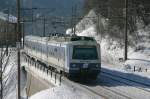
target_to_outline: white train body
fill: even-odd
[[[57,71],[66,73],[70,75],[80,75],[82,71],[83,72],[87,72],[86,73],[95,77],[99,74],[101,67],[100,47],[98,43],[92,38],[88,37],[42,37],[29,36],[25,37],[25,52],[30,56],[40,61],[41,61],[47,65],[56,69]]]

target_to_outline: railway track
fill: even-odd
[[[92,86],[92,88],[90,83],[88,86],[88,83],[83,83],[71,81],[67,78],[65,77],[63,77],[62,81],[63,79],[63,83],[64,82],[68,85],[74,85],[81,88],[86,91],[96,94],[96,95],[104,98],[105,99],[133,99],[133,98],[127,95],[126,95],[123,93],[116,91],[115,91],[108,87],[100,85],[101,86],[96,87],[96,83],[98,83],[94,81],[94,85],[95,87]]]
[[[120,83],[122,83],[126,85],[134,87],[147,92],[150,92],[150,85],[148,84],[143,83],[138,81],[132,80],[121,76],[106,72],[103,71],[100,73],[106,77],[108,77],[108,78]],[[148,88],[149,88],[149,89],[148,90]]]
[[[105,98],[106,99],[133,99],[127,95],[125,95],[116,91],[112,90],[109,88],[102,86],[100,86],[96,88],[90,87],[85,85],[81,85],[81,86],[90,91],[96,94]]]
[[[90,87],[90,85],[88,86],[89,85],[84,85],[80,84],[81,86],[94,93],[102,96],[106,98],[104,99],[135,99],[136,97],[135,98],[133,94],[133,97],[131,94],[131,96],[126,93],[126,91],[125,93],[123,89],[118,90],[118,89],[116,90],[109,87],[104,86],[102,85],[98,85],[100,86],[93,88],[95,87]],[[106,76],[102,76],[105,77],[117,82],[122,83],[125,85],[136,88],[136,89],[144,91],[149,94],[150,94],[150,85],[148,84],[143,83],[138,81],[132,80],[124,77],[109,73],[105,72],[102,71],[102,75],[106,74],[104,75]]]

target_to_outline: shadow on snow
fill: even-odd
[[[87,83],[83,83],[89,86],[103,86],[110,87],[125,86],[139,87],[142,88],[149,88],[150,90],[150,78],[139,76],[141,75],[137,75],[132,73],[126,73],[117,71],[104,68],[102,68],[102,72],[104,72],[111,73],[111,74],[120,76],[128,79],[131,80],[141,83],[142,84],[130,83],[131,81],[126,82],[130,84],[122,83],[121,84],[122,81],[120,80],[121,82],[119,82],[112,80],[111,77],[104,76],[104,74],[102,73],[98,76],[97,80],[93,81],[87,81]],[[146,85],[141,85],[144,84]]]

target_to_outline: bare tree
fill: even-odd
[[[9,78],[9,74],[4,76],[5,70],[6,72],[6,67],[8,66],[10,55],[10,51],[7,56],[7,49],[2,47],[1,49],[0,47],[0,84],[1,82],[0,95],[1,99],[4,99],[4,90],[7,82]]]

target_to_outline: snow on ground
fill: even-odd
[[[16,95],[17,87],[17,55],[16,51],[12,51],[9,55],[10,55],[8,61],[8,63],[4,72],[3,78],[4,76],[4,80],[3,84],[7,79],[7,81],[4,88],[4,98],[7,99],[16,99],[17,93]],[[26,80],[26,78],[22,70],[21,71],[21,90],[23,90],[25,86]],[[5,63],[6,61],[8,57],[5,57]]]
[[[150,34],[149,36],[150,32],[146,29],[147,28],[147,26],[145,29],[141,29],[137,31],[139,35],[140,39],[140,40],[137,45],[135,50],[134,51],[130,51],[128,59],[125,63],[125,65],[127,65],[131,67],[132,69],[135,65],[136,68],[140,69],[144,70],[142,69],[146,69],[150,70]]]
[[[125,65],[130,65],[132,69],[135,65],[136,69],[137,67],[143,69],[149,69],[150,71],[150,57],[148,57],[148,56],[143,54],[139,52],[135,52],[133,53],[129,56],[129,60],[126,61]]]
[[[129,79],[144,83],[150,85],[150,75],[149,77],[150,73],[150,72],[141,72],[137,71],[135,72],[132,70],[125,70],[123,66],[117,65],[115,65],[104,63],[102,65],[102,71],[114,74],[115,75],[123,77]]]
[[[56,87],[45,90],[38,93],[30,97],[30,99],[98,99],[100,98],[93,97],[84,93],[80,91],[75,89],[76,88],[71,88],[65,87],[59,86],[61,87]]]
[[[4,93],[4,97],[7,99],[15,99],[16,97],[16,82],[17,84],[16,77],[16,60],[15,56],[16,58],[16,53],[13,53],[13,52],[8,55],[10,55],[8,61],[8,63],[4,72],[3,78],[4,76],[4,80],[3,84],[6,80],[7,81],[5,86],[4,89],[5,87]],[[4,57],[6,58],[5,61],[6,63],[6,59],[9,57]]]

